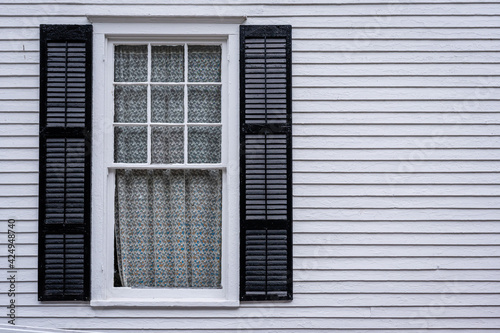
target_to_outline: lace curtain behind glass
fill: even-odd
[[[116,220],[117,250],[120,278],[124,287],[192,287],[215,288],[220,287],[220,266],[221,244],[220,224],[221,218],[221,172],[217,170],[119,170],[116,175],[116,197],[115,204]]]
[[[114,163],[137,163],[153,165],[146,169],[118,169],[115,173],[115,226],[116,264],[121,287],[210,288],[221,288],[222,170],[169,169],[154,169],[155,164],[221,163],[221,126],[220,45],[117,45],[115,49],[114,128]],[[188,53],[188,62],[184,63],[186,49]],[[151,52],[151,63],[148,65],[148,52]],[[185,79],[185,67],[188,75]]]

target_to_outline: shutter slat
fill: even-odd
[[[88,25],[41,25],[40,30],[40,173],[39,200],[39,301],[72,300],[89,300],[90,296],[90,170],[91,82],[92,27]]]
[[[241,45],[240,68],[241,110],[241,190],[241,270],[240,297],[241,301],[262,300],[292,300],[292,192],[291,163],[291,26],[242,26],[240,39]]]

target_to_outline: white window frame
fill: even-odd
[[[171,23],[162,22],[169,19],[156,18],[161,22],[145,23],[136,20],[130,23],[116,23],[117,19],[101,18],[94,22],[93,90],[92,203],[92,243],[91,306],[208,306],[233,307],[239,305],[238,295],[239,281],[239,111],[239,25],[244,19],[231,17],[226,24],[221,17],[206,20],[188,19],[189,23],[177,23],[183,19],[176,17]],[[113,151],[113,43],[120,44],[175,43],[175,41],[193,43],[218,43],[222,45],[222,74],[221,78],[222,90],[222,163],[212,166],[223,171],[223,201],[221,275],[221,289],[155,288],[129,288],[113,286],[114,262],[114,194],[114,170],[121,167],[112,163]],[[162,168],[186,168],[186,165],[175,165]]]

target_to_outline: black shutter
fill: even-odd
[[[264,300],[291,300],[293,296],[292,289],[292,174],[291,141],[291,26],[241,26],[240,33],[240,107],[241,137],[240,148],[241,181],[240,188],[241,250],[240,266],[240,297],[241,301]]]
[[[91,138],[92,34],[92,25],[40,25],[40,159],[39,192],[39,250],[38,295],[40,301],[69,300],[90,300],[90,142]]]

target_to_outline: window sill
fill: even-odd
[[[93,307],[222,307],[226,308],[231,307],[239,307],[239,300],[211,299],[157,299],[141,300],[132,298],[126,299],[121,299],[93,300],[89,303]]]

